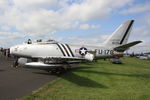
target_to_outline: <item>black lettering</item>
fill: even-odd
[[[99,50],[99,54],[102,54],[103,51],[101,50]]]
[[[109,53],[110,50],[106,50],[106,54],[109,55],[110,51]]]
[[[110,50],[110,54],[113,55],[114,54],[114,50]]]

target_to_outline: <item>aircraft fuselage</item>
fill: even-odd
[[[111,57],[118,53],[114,51],[113,48],[108,48],[107,46],[107,48],[103,46],[89,46],[77,45],[73,45],[58,43],[51,43],[53,44],[45,43],[35,43],[31,44],[24,44],[15,46],[11,48],[10,53],[20,57],[34,58],[35,57],[42,57],[44,58],[52,56],[58,57],[62,56],[60,57],[83,57],[88,52],[92,53],[93,55],[94,53],[95,58],[98,58]]]

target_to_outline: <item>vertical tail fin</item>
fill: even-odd
[[[113,47],[125,44],[127,43],[131,30],[132,26],[133,26],[134,20],[129,20],[125,22],[118,27],[106,41],[104,44],[108,46],[113,46]]]

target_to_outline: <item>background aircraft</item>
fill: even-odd
[[[128,49],[132,46],[136,45],[137,44],[142,42],[140,41],[136,41],[128,43],[127,43],[131,30],[134,20],[128,20],[119,26],[106,41],[102,44],[97,46],[75,45],[60,43],[53,40],[45,42],[40,41],[32,43],[31,39],[30,41],[29,39],[28,43],[25,43],[11,47],[10,49],[10,53],[16,57],[16,62],[15,60],[14,66],[18,66],[18,62],[24,64],[25,64],[26,67],[31,68],[35,68],[42,69],[50,71],[53,70],[57,70],[62,69],[64,65],[70,66],[70,65],[82,62],[92,61],[95,59],[109,58],[120,57],[122,56],[124,51]]]

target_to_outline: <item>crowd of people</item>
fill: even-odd
[[[0,48],[0,51],[2,54],[3,55],[7,58],[6,59],[10,58],[10,49],[9,48],[5,49],[4,48]]]

